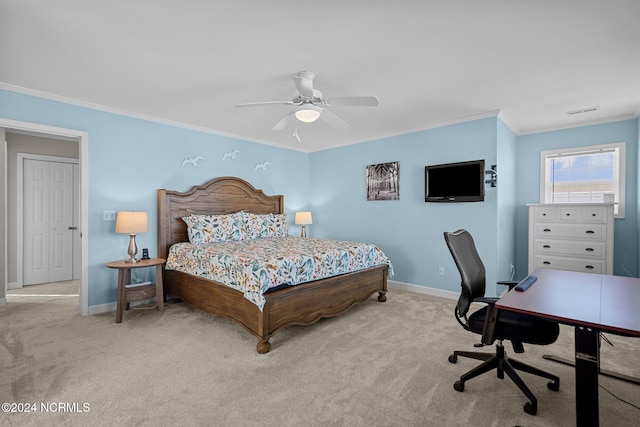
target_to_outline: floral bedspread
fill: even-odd
[[[357,242],[341,241],[287,236],[280,238],[270,238],[203,244],[194,244],[186,242],[176,244],[171,247],[165,268],[192,274],[222,283],[242,292],[247,299],[255,304],[262,310],[265,303],[263,295],[267,290],[282,285],[294,285],[385,264],[389,265],[388,276],[393,276],[393,267],[386,255],[375,245]]]

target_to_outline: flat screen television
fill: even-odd
[[[485,160],[475,160],[471,161],[434,165],[425,166],[425,202],[442,202],[446,203],[463,202],[473,202],[484,201],[485,167]]]

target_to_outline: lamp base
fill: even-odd
[[[128,248],[129,259],[124,262],[131,263],[135,263],[139,262],[135,257],[137,253],[137,247],[135,239],[136,235],[134,234],[130,234],[130,242]]]
[[[301,237],[306,237],[305,225],[301,225]]]

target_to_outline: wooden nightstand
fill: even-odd
[[[128,307],[130,302],[146,300],[156,296],[158,310],[162,312],[164,309],[164,302],[162,276],[162,266],[165,262],[165,259],[155,258],[145,260],[140,260],[135,263],[130,263],[123,260],[106,263],[106,266],[118,270],[117,310],[116,311],[116,323],[122,322],[125,305]],[[150,267],[156,266],[156,283],[130,287],[126,286],[131,284],[131,269]]]

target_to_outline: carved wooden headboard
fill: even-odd
[[[166,259],[171,245],[178,242],[188,241],[187,226],[181,218],[193,214],[225,214],[243,211],[259,214],[273,213],[278,214],[284,213],[284,195],[266,196],[262,190],[257,189],[242,179],[234,177],[219,177],[199,186],[195,186],[190,190],[183,193],[175,191],[162,189],[158,189],[158,257]]]

